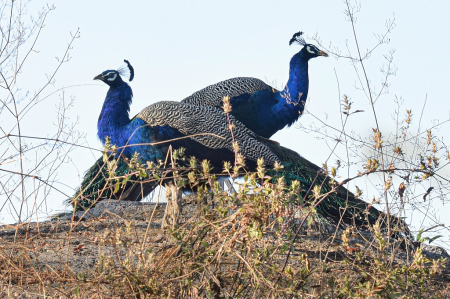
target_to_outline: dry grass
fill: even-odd
[[[201,187],[196,194],[184,198],[180,224],[173,229],[160,229],[164,205],[133,203],[103,202],[78,221],[71,221],[72,215],[50,222],[25,225],[17,229],[1,227],[0,272],[4,295],[17,298],[58,297],[71,298],[322,298],[446,298],[450,293],[447,285],[449,280],[444,268],[446,260],[428,260],[420,249],[409,248],[401,249],[399,242],[389,238],[376,226],[371,228],[337,227],[332,223],[312,214],[303,222],[306,213],[291,204],[294,190],[265,181],[258,194],[249,194],[250,180],[243,184],[240,193],[230,195],[216,188],[217,182],[212,178],[209,191]]]

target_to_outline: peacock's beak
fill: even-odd
[[[318,55],[318,56],[322,56],[327,57],[330,56],[325,52],[321,50],[319,50]]]
[[[93,80],[102,80],[103,82],[104,76],[101,74],[95,77],[94,78]]]

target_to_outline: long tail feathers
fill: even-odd
[[[153,190],[147,190],[150,186],[131,180],[126,183],[125,187],[116,189],[116,183],[121,183],[111,179],[107,165],[103,160],[102,156],[89,169],[86,173],[80,186],[73,197],[68,201],[75,206],[75,201],[77,209],[85,209],[94,205],[97,201],[105,199],[123,199],[136,201],[140,200],[147,195]],[[123,176],[129,173],[129,167],[127,163],[124,159],[120,158],[117,161],[117,166],[114,171],[116,176]]]
[[[272,172],[273,175],[283,175],[287,183],[297,180],[301,183],[302,189],[301,193],[302,197],[312,204],[318,202],[316,209],[319,214],[326,218],[330,218],[337,222],[342,222],[346,224],[359,226],[368,225],[374,225],[378,222],[382,228],[388,228],[388,223],[387,214],[378,210],[366,202],[358,198],[351,192],[345,188],[336,184],[332,184],[331,178],[323,172],[321,168],[302,157],[292,150],[283,147],[272,142],[267,144],[273,152],[283,161],[284,168],[276,173]],[[389,219],[389,226],[392,232],[396,235],[400,232],[409,238],[411,235],[406,223],[400,218],[390,214]],[[314,193],[314,186],[319,186],[320,195]]]

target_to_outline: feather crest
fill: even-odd
[[[124,60],[125,64],[124,64],[116,70],[118,72],[120,76],[127,78],[130,82],[133,80],[134,76],[134,69],[131,65],[128,60]]]
[[[306,42],[303,37],[303,32],[302,31],[295,33],[291,39],[290,38],[289,45],[292,45],[292,43],[296,42],[301,45],[304,46],[306,45]]]

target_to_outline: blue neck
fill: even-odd
[[[297,120],[304,108],[304,106],[307,96],[309,82],[308,75],[308,59],[302,51],[293,56],[290,62],[289,79],[284,89],[275,95],[278,102],[273,108],[272,111],[289,126]]]
[[[111,143],[120,146],[126,142],[124,134],[127,129],[127,125],[130,124],[129,112],[132,99],[132,91],[130,87],[127,83],[123,82],[124,83],[114,87],[110,87],[106,97],[99,117],[97,126],[98,130],[98,137],[103,144],[107,135],[111,138]]]
[[[152,128],[142,120],[138,118],[130,120],[129,115],[130,105],[132,101],[132,91],[130,86],[124,82],[117,86],[111,86],[105,99],[102,110],[100,114],[97,126],[98,130],[97,135],[104,145],[107,135],[110,139],[111,143],[119,147],[127,146],[117,152],[122,153],[129,158],[136,152],[137,152],[143,161],[155,161],[162,158],[167,151],[158,147],[141,145],[141,146],[134,144],[147,144],[151,142],[153,138],[157,141],[161,138],[170,139],[176,137],[174,132],[169,128]]]

